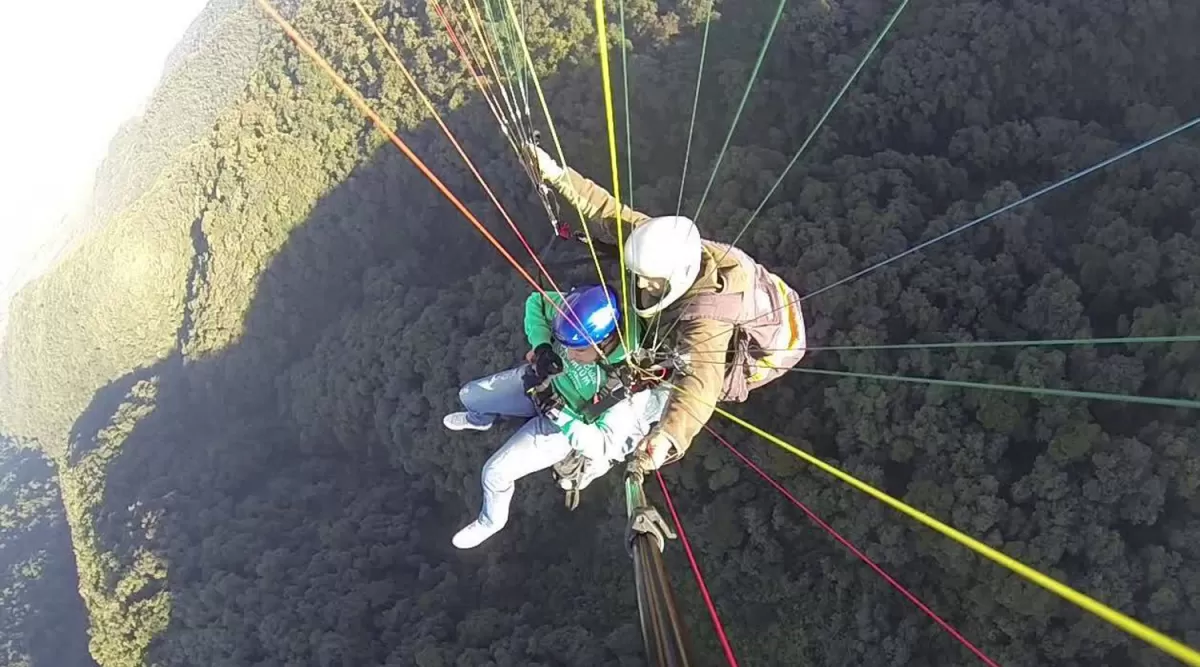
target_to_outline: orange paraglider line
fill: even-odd
[[[341,88],[351,101],[417,168],[434,186],[500,253],[537,292],[565,318],[577,322],[576,318],[566,312],[542,289],[528,272],[459,199],[448,188],[408,146],[380,117],[354,88],[347,83],[299,32],[265,0],[255,0],[259,5],[283,30],[304,53]]]
[[[555,291],[562,293],[561,289],[550,274],[537,254],[475,166],[428,97],[420,88],[415,79],[403,62],[378,25],[358,0],[352,0],[362,16],[372,29],[402,73],[406,81],[415,92],[424,106],[466,165],[534,261],[537,267],[546,278]]]

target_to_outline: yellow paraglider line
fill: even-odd
[[[1138,621],[1115,610],[1101,602],[985,544],[801,449],[790,444],[780,438],[673,384],[665,383],[674,390],[710,406],[718,414],[733,422],[863,493],[868,495],[991,561],[1163,651],[1189,665],[1200,666],[1200,652]]]
[[[559,163],[565,171],[568,167],[564,152],[549,109],[539,77],[533,63],[527,44],[524,32],[518,22],[514,20],[513,25],[516,34],[540,104],[559,158]],[[584,234],[587,246],[597,272],[598,279],[601,284],[605,282],[603,273],[586,218],[579,206],[575,205]],[[618,336],[624,349],[632,351],[620,329],[618,329]],[[509,16],[516,16],[511,0],[504,0]],[[628,323],[630,317],[629,313],[623,313],[623,319]],[[631,355],[626,355],[627,362],[632,364]],[[616,304],[610,304],[615,310]]]
[[[629,307],[629,295],[624,250],[624,224],[622,218],[622,209],[615,125],[610,72],[604,4],[604,0],[595,0],[594,4],[598,46],[601,66],[611,168],[613,183],[613,195],[616,202],[616,221],[620,267],[622,310],[625,314],[624,321],[627,340],[632,337],[630,332],[632,313]],[[632,361],[627,355],[626,360],[632,365]]]

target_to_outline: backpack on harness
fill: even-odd
[[[722,401],[741,402],[747,399],[749,392],[782,376],[802,359],[806,350],[806,336],[799,295],[786,282],[757,263],[742,251],[729,245],[706,241],[705,245],[712,250],[736,259],[742,271],[753,277],[750,289],[740,293],[712,293],[689,298],[680,315],[680,320],[715,320],[733,325],[734,331],[727,362]]]

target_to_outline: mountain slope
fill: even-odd
[[[305,58],[257,15],[247,33],[266,35],[254,68],[231,103],[183,149],[147,157],[156,174],[115,169],[113,183],[134,194],[78,252],[19,296],[0,386],[2,428],[35,439],[54,460],[92,634],[90,652],[100,664],[643,665],[619,481],[615,475],[588,488],[579,511],[567,514],[548,474],[520,480],[511,523],[479,551],[454,551],[449,538],[478,508],[480,467],[511,429],[452,435],[441,427],[462,382],[518,363],[525,351],[520,305],[531,290]],[[1200,8],[1035,0],[962,3],[940,0],[913,6],[738,245],[807,294],[1182,122],[1200,103],[1200,87],[1180,76],[1196,58]],[[1199,427],[1192,411],[795,374],[755,394],[737,413],[932,514],[1186,642],[1200,645],[1200,493]],[[1188,134],[804,303],[811,341],[818,345],[1190,334],[1200,329],[1200,143]],[[973,657],[704,435],[666,477],[741,662],[758,665],[968,665]],[[718,419],[712,424],[1002,664],[1167,665],[1170,659],[830,480]],[[788,6],[698,223],[706,237],[731,240],[765,195],[891,10],[875,0]],[[812,352],[804,367],[1200,399],[1200,345]],[[676,211],[700,46],[703,2],[632,0],[628,4],[634,205],[652,215]],[[369,3],[487,179],[533,241],[545,240],[546,222],[529,185],[425,2]],[[296,23],[483,221],[499,233],[506,227],[348,3],[317,0],[297,8]],[[578,2],[525,2],[529,40],[571,165],[607,183],[608,144],[589,7]],[[714,20],[682,211],[696,210],[777,2],[722,3]],[[666,555],[702,664],[721,655],[678,546]],[[205,50],[204,35],[235,29],[218,20],[178,51],[178,68]],[[596,280],[587,258],[554,271],[563,286]]]

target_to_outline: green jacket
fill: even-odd
[[[586,422],[581,411],[591,403],[609,379],[601,364],[582,364],[571,361],[566,355],[564,347],[552,337],[552,323],[558,312],[555,306],[548,303],[542,294],[534,292],[526,301],[524,324],[526,336],[531,349],[547,342],[562,357],[564,371],[552,379],[552,385],[564,404],[564,411],[569,417],[568,422],[574,420]],[[606,360],[609,365],[623,363],[627,354],[625,344],[619,344]],[[624,341],[636,349],[641,337],[641,324],[635,317],[630,324],[632,341]],[[547,296],[561,308],[564,296],[555,292],[547,292]],[[570,425],[558,424],[570,436]],[[622,335],[624,335],[624,321],[622,321]]]

